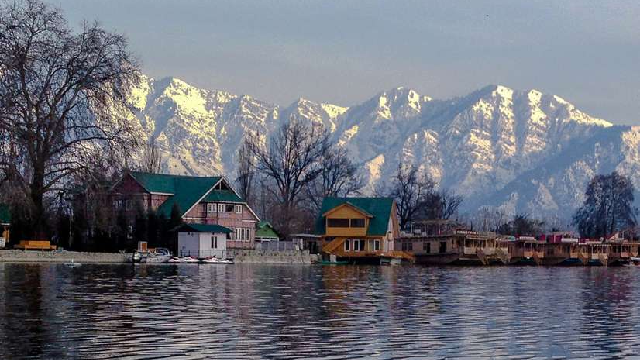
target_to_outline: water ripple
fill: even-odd
[[[464,268],[238,265],[229,266],[157,265],[87,265],[74,269],[56,265],[0,264],[0,358],[156,359],[169,357],[180,359],[298,359],[302,358],[339,359],[373,358],[386,359],[418,358],[423,359],[547,359],[627,359],[640,354],[640,315],[636,302],[640,294],[637,284],[640,273],[636,268],[548,268],[539,267]]]

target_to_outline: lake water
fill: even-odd
[[[161,358],[322,358],[326,359],[367,358],[396,359],[412,357],[428,359],[459,358],[593,358],[612,359],[632,358],[640,353],[640,268],[560,268],[526,267],[466,268],[342,266],[193,265],[84,265],[79,268],[68,268],[63,265],[0,264],[0,359],[35,358],[72,358],[95,359],[119,358],[146,359]]]

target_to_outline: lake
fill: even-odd
[[[36,358],[131,359],[179,358],[204,359],[271,358],[275,359],[304,358],[340,359],[351,358],[398,359],[412,357],[428,359],[459,358],[582,358],[621,359],[640,354],[640,284],[640,268],[451,267],[305,266],[250,265],[84,265],[78,268],[68,268],[61,264],[0,264],[0,359]]]

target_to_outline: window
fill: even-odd
[[[380,251],[380,240],[374,240],[374,251]]]
[[[354,247],[353,245],[354,251],[364,251],[365,247],[365,240],[357,239],[355,240],[353,240]]]
[[[354,228],[364,228],[365,226],[365,219],[351,219],[350,222],[350,226]]]
[[[348,228],[349,226],[349,219],[328,219],[328,227],[343,228]]]
[[[213,249],[217,249],[217,237],[216,235],[212,235],[212,247]]]
[[[218,204],[218,212],[222,213],[225,212],[225,208],[224,204]]]
[[[215,203],[208,203],[207,206],[207,212],[210,213],[215,213],[217,208]]]
[[[344,250],[346,251],[350,251],[350,245],[351,241],[348,239],[346,241],[345,239],[344,246]]]
[[[240,228],[236,228],[235,231],[236,240],[241,240],[241,234],[242,236],[241,231],[242,229]]]
[[[431,253],[431,244],[432,243],[428,242],[426,243],[425,244],[425,252],[427,253]]]
[[[132,206],[132,201],[130,200],[126,200],[125,203],[125,208],[126,210],[130,210]]]
[[[232,204],[225,204],[225,212],[233,212],[234,210],[234,205]]]
[[[235,213],[240,214],[242,213],[242,205],[235,205]]]
[[[446,244],[448,243],[444,242],[440,242],[439,251],[439,253],[446,253]]]

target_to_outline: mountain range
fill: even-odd
[[[364,103],[348,107],[315,102],[301,98],[285,108],[244,95],[235,95],[225,91],[201,89],[176,78],[156,80],[145,77],[134,93],[135,112],[132,116],[145,139],[154,139],[162,153],[162,170],[169,173],[199,175],[223,174],[233,180],[236,174],[237,152],[245,133],[250,130],[269,136],[287,119],[292,117],[325,126],[339,145],[346,147],[353,161],[359,165],[366,180],[365,194],[371,193],[378,184],[390,180],[399,163],[415,165],[434,179],[440,188],[448,188],[465,197],[463,210],[471,212],[486,205],[508,214],[525,213],[538,218],[552,217],[568,218],[581,203],[587,183],[596,174],[616,170],[631,177],[636,187],[640,187],[640,127],[617,126],[584,113],[559,96],[544,94],[537,90],[519,91],[497,85],[487,86],[466,96],[445,100],[434,99],[407,88],[397,88],[379,93]]]

